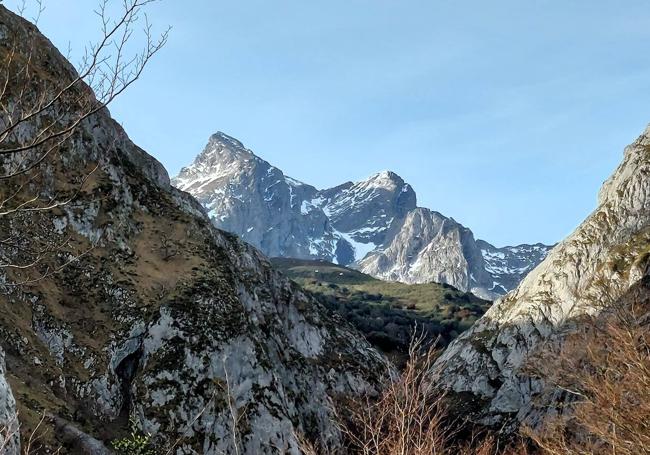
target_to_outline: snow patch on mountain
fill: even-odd
[[[377,245],[371,242],[360,242],[354,239],[354,233],[347,233],[337,232],[338,235],[350,244],[354,251],[354,262],[361,260],[377,248]]]
[[[549,247],[542,245],[522,245],[514,247],[497,248],[486,242],[475,240],[470,230],[439,213],[417,207],[417,198],[414,189],[393,171],[382,171],[360,182],[348,182],[333,188],[321,190],[286,175],[280,170],[255,155],[239,141],[221,132],[211,137],[204,151],[172,181],[175,186],[192,194],[203,204],[217,227],[235,233],[270,256],[325,260],[357,268],[378,278],[412,283],[441,282],[450,284],[464,291],[472,291],[483,297],[493,298],[514,288],[525,275],[547,255]]]

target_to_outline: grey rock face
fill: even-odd
[[[464,291],[471,291],[480,296],[489,298],[495,296],[490,292],[491,278],[485,269],[482,255],[470,230],[438,213],[425,209],[419,208],[410,211],[391,236],[389,241],[376,251],[372,252],[360,262],[360,267],[364,272],[382,279],[410,283],[419,283],[432,281],[451,284]]]
[[[16,411],[16,403],[11,389],[6,378],[5,357],[4,352],[0,347],[0,453],[8,455],[16,455],[20,454],[19,424]]]
[[[415,193],[398,175],[388,172],[380,173],[363,182],[345,184],[335,188],[323,191],[286,176],[278,169],[256,156],[238,141],[222,133],[217,133],[211,137],[205,149],[189,167],[183,168],[171,183],[178,188],[191,194],[204,205],[215,225],[219,228],[236,234],[271,257],[289,257],[311,259],[322,259],[346,265],[364,257],[368,252],[383,242],[389,228],[415,206]]]
[[[439,384],[459,394],[477,420],[514,429],[522,422],[532,426],[538,424],[548,410],[544,404],[535,401],[543,386],[540,382],[527,377],[524,368],[529,355],[545,343],[561,343],[566,325],[583,314],[595,314],[611,305],[648,272],[650,244],[650,127],[637,141],[626,149],[623,162],[601,190],[598,208],[572,235],[558,245],[538,267],[525,278],[516,290],[499,301],[467,332],[453,342],[436,364],[435,375]]]
[[[378,245],[384,243],[388,229],[397,221],[401,220],[412,210],[416,208],[416,195],[411,186],[404,182],[402,178],[390,171],[385,171],[370,177],[365,181],[354,183],[348,183],[332,189],[323,191],[319,194],[325,199],[324,209],[336,229],[341,232],[350,233],[355,241],[362,243],[372,243]]]
[[[498,248],[482,240],[478,240],[477,245],[481,252],[485,262],[485,269],[493,280],[493,291],[498,294],[505,294],[510,290],[515,289],[525,276],[529,273],[546,258],[552,247],[543,244],[510,246]]]
[[[309,202],[317,198],[317,189],[284,176],[283,172],[256,156],[244,147],[240,142],[221,133],[217,133],[211,137],[207,146],[190,167],[184,168],[172,182],[177,187],[195,196],[205,207],[217,227],[237,234],[244,240],[256,246],[269,256],[309,257],[314,256],[334,259],[337,241],[327,217],[321,208]]]
[[[475,240],[471,231],[453,220],[433,211],[417,207],[416,195],[412,187],[394,172],[384,171],[360,182],[349,182],[330,189],[320,190],[287,177],[279,170],[256,156],[238,141],[222,133],[218,133],[211,138],[203,152],[172,181],[175,186],[195,196],[207,208],[215,226],[236,234],[269,256],[305,259],[322,259],[344,265],[352,265],[377,278],[414,283],[438,282],[450,284],[464,291],[471,291],[484,298],[493,299],[513,289],[528,272],[543,259],[550,248],[543,245],[497,248],[486,242]]]

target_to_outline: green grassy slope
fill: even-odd
[[[401,361],[410,341],[415,327],[431,341],[439,338],[439,347],[444,347],[462,332],[471,326],[490,306],[491,302],[480,299],[472,294],[459,291],[451,286],[436,283],[413,285],[378,280],[357,271],[323,261],[274,258],[272,262],[276,268],[310,292],[328,308],[340,314],[354,325],[379,349]]]

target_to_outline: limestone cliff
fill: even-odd
[[[496,303],[473,327],[450,346],[435,366],[437,381],[454,392],[460,401],[463,412],[471,411],[476,419],[489,424],[498,424],[513,429],[521,423],[536,425],[545,412],[544,403],[535,403],[535,396],[544,388],[542,383],[527,376],[523,370],[530,354],[545,343],[561,343],[565,330],[575,318],[585,314],[594,314],[609,306],[629,290],[648,270],[650,253],[650,127],[641,137],[626,149],[622,163],[601,190],[598,207],[571,236],[559,244],[539,266],[525,278],[517,289]]]

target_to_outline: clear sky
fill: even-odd
[[[141,81],[110,108],[135,142],[162,161],[172,175],[201,151],[211,133],[221,131],[236,137],[288,175],[319,187],[328,187],[387,169],[395,171],[415,187],[420,205],[435,209],[467,225],[480,237],[498,245],[540,241],[551,243],[563,239],[595,206],[598,189],[622,158],[623,147],[634,140],[650,121],[650,2],[644,0],[353,0],[164,0],[149,7],[149,18],[157,27],[173,26],[168,46],[158,55]],[[94,0],[45,0],[47,8],[39,26],[59,48],[78,50],[96,36],[97,20],[93,15]],[[4,0],[10,8],[16,0]]]

